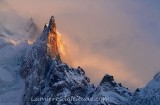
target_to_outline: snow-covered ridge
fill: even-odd
[[[159,105],[160,101],[160,72],[158,73],[157,73],[151,81],[143,88],[138,89],[134,92],[133,97],[131,102],[132,104],[130,105]]]
[[[26,39],[32,39],[37,32],[37,28],[33,20],[34,19],[23,19],[23,18],[11,13],[6,14],[0,12],[0,15],[4,15],[0,19],[0,67],[0,99],[3,99],[3,102],[0,101],[0,105],[11,105],[16,100],[12,98],[15,98],[19,100],[14,103],[14,105],[78,105],[159,105],[160,101],[160,73],[157,73],[155,76],[144,88],[138,89],[133,93],[132,93],[126,88],[121,85],[123,84],[117,83],[114,79],[114,77],[106,74],[100,83],[97,87],[90,83],[90,79],[85,75],[85,71],[81,67],[73,68],[68,65],[61,60],[61,56],[59,52],[56,38],[57,33],[56,30],[56,25],[53,15],[50,20],[49,25],[45,25],[44,29],[42,33],[32,45],[29,45]],[[35,101],[36,99],[41,98],[45,98],[49,97],[53,98],[76,97],[80,97],[86,99],[91,99],[92,101],[87,100],[83,101],[43,101]],[[50,53],[54,52],[54,56]],[[98,100],[103,98],[106,100]],[[8,97],[11,100],[7,101]],[[19,22],[14,23],[19,20]]]
[[[113,76],[107,75],[106,74],[97,88],[96,88],[91,84],[89,82],[89,78],[85,76],[85,73],[83,69],[79,67],[76,69],[70,67],[66,64],[61,61],[61,58],[59,53],[55,56],[51,56],[48,52],[49,49],[51,52],[55,51],[57,46],[56,39],[49,43],[55,45],[51,51],[50,49],[52,49],[48,45],[48,40],[50,40],[50,35],[56,35],[56,27],[54,17],[52,16],[50,20],[49,25],[45,25],[44,29],[41,35],[37,40],[32,46],[32,47],[25,55],[22,61],[21,72],[22,75],[25,80],[25,93],[22,102],[23,105],[33,105],[31,104],[38,105],[40,104],[45,105],[63,105],[61,104],[70,105],[156,105],[160,102],[159,97],[160,92],[159,77],[159,73],[155,76],[153,80],[145,87],[141,89],[137,89],[134,93],[128,92],[130,91],[126,88],[121,85],[123,84],[118,83],[114,80]],[[51,101],[47,102],[43,101],[31,101],[31,98],[41,97],[45,98],[46,97],[56,98],[69,97],[77,97],[77,96],[85,98],[94,99],[106,98],[105,99],[105,100],[79,101]]]

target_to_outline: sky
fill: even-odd
[[[86,71],[86,75],[91,79],[91,82],[97,85],[101,80],[105,74],[109,74],[114,76],[115,80],[122,83],[123,85],[132,89],[145,86],[153,77],[157,73],[160,71],[160,34],[160,1],[156,0],[131,0],[78,0],[23,0],[0,0],[0,9],[8,9],[19,14],[20,15],[26,17],[32,17],[38,26],[43,29],[44,24],[48,22],[51,15],[54,15],[56,20],[58,30],[62,35],[65,45],[68,59],[67,63],[74,67],[80,66]]]

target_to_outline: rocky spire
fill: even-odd
[[[49,33],[55,34],[53,35],[57,34],[56,29],[56,24],[54,16],[51,16],[49,23],[46,23],[44,26],[43,32],[42,33],[39,39],[41,41],[45,41],[46,43],[46,39],[47,40],[49,35],[51,34]]]
[[[21,63],[20,73],[23,78],[24,78],[25,82],[25,90],[22,101],[20,105],[68,105],[80,105],[78,101],[60,101],[54,100],[43,102],[44,100],[38,101],[40,100],[34,101],[34,99],[44,98],[45,99],[49,98],[53,99],[55,98],[60,99],[64,99],[67,97],[76,97],[74,96],[84,97],[90,94],[94,91],[94,87],[89,83],[89,79],[86,77],[84,72],[80,67],[76,69],[70,67],[66,64],[62,62],[60,56],[59,51],[57,46],[61,44],[56,40],[60,40],[59,35],[57,31],[56,32],[56,27],[54,17],[52,16],[50,20],[49,25],[45,25],[44,29],[41,35],[31,47],[25,54],[22,59],[22,65]]]
[[[54,16],[51,16],[49,23],[48,30],[49,30],[48,35],[47,44],[48,48],[47,52],[51,57],[55,57],[59,54],[58,47],[58,38],[57,40],[58,37],[57,36],[56,25]]]
[[[38,38],[37,39],[34,43],[35,46],[39,46],[40,47],[39,50],[41,50],[37,53],[44,52],[44,56],[47,55],[51,57],[52,58],[56,58],[56,57],[59,53],[58,37],[58,33],[56,29],[56,24],[54,16],[51,16],[50,20],[48,24],[45,24],[44,29],[40,37]]]
[[[56,33],[56,25],[54,16],[51,16],[49,23],[49,27],[48,28],[50,32],[52,32]]]

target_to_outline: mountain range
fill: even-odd
[[[86,76],[85,71],[81,67],[73,68],[66,64],[63,60],[63,56],[61,55],[59,41],[61,39],[58,39],[60,34],[58,33],[54,16],[51,16],[49,23],[45,25],[43,30],[41,34],[33,44],[29,44],[25,39],[29,39],[36,36],[33,36],[40,33],[33,19],[25,20],[20,27],[24,28],[19,31],[13,31],[15,27],[10,27],[6,25],[1,24],[0,27],[0,64],[0,100],[0,105],[160,105],[160,73],[157,73],[154,77],[145,87],[136,89],[135,92],[131,92],[125,87],[121,83],[117,83],[112,75],[105,74],[98,86],[96,87],[91,83],[89,77]],[[23,41],[19,43],[20,37],[15,37],[16,33],[17,34],[22,37]],[[14,14],[15,19],[18,18]],[[25,38],[22,36],[20,35],[25,35]]]

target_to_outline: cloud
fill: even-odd
[[[78,65],[85,69],[92,82],[98,83],[106,72],[112,75],[120,82],[131,88],[140,87],[144,86],[158,71],[160,67],[160,50],[159,46],[160,20],[159,21],[160,14],[159,1],[155,2],[150,2],[149,0],[143,1],[132,1],[124,0],[120,1],[102,0],[93,0],[91,1],[87,0],[83,1],[67,0],[69,1],[63,0],[26,0],[28,1],[20,0],[6,0],[9,5],[13,9],[18,13],[24,16],[33,17],[37,23],[41,28],[48,21],[51,15],[55,15],[58,29],[64,38],[70,58],[72,59],[72,64],[75,68]]]

